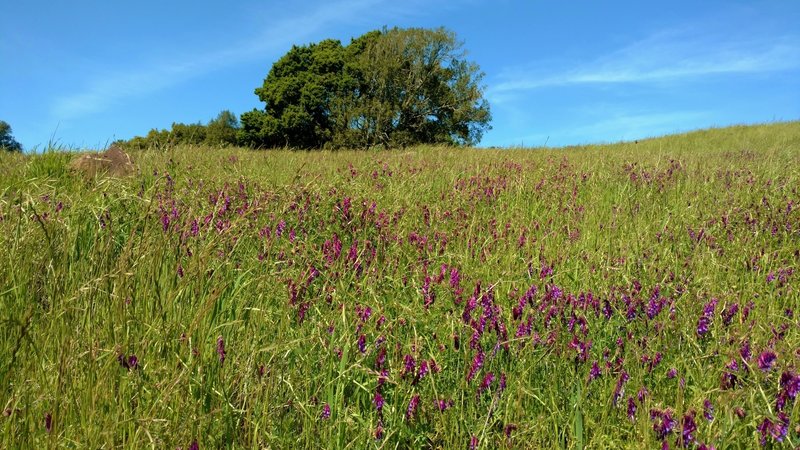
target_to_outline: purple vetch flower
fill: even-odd
[[[224,364],[225,359],[226,355],[224,340],[222,336],[219,336],[217,340],[217,349],[216,349],[219,359],[221,365]]]
[[[322,420],[326,420],[330,418],[331,414],[331,409],[328,403],[325,403],[323,406],[320,417]]]
[[[381,440],[384,436],[383,426],[382,421],[379,420],[375,430],[374,435],[376,440]]]
[[[428,374],[430,370],[428,361],[426,360],[422,360],[419,365],[418,372],[418,379],[421,380]]]
[[[800,392],[800,374],[795,374],[791,371],[786,371],[781,375],[780,384],[781,387],[788,397],[794,400]]]
[[[740,355],[744,361],[749,361],[752,357],[752,353],[750,343],[749,341],[745,341],[742,346],[740,350]]]
[[[469,450],[477,450],[479,443],[477,436],[473,435],[472,435],[469,442],[468,447]]]
[[[363,354],[366,352],[366,336],[363,334],[361,334],[358,339],[357,344],[359,352]]]
[[[739,307],[738,303],[733,303],[733,304],[726,306],[723,310],[722,315],[723,323],[726,327],[730,325],[734,316],[738,313]]]
[[[739,366],[736,359],[732,359],[726,366],[726,369],[723,373],[721,379],[721,389],[725,390],[733,388],[736,386],[738,379],[735,373],[739,371]]]
[[[190,445],[189,444],[188,450],[199,450],[199,445],[196,439],[195,440],[194,439]]]
[[[454,267],[450,269],[450,277],[449,282],[452,289],[456,290],[459,288],[460,284],[460,274],[458,269]]]
[[[373,403],[376,409],[379,413],[383,411],[382,410],[384,405],[384,399],[379,391],[376,391],[373,399]]]
[[[505,373],[501,373],[498,383],[498,394],[502,394],[502,392],[506,390],[507,384],[507,378]]]
[[[389,372],[388,368],[383,368],[380,373],[379,377],[378,378],[378,385],[380,386],[384,384],[388,380]]]
[[[517,425],[513,424],[507,424],[504,428],[504,434],[509,441],[511,438],[512,433],[518,428]]]
[[[788,432],[788,428],[790,421],[790,417],[784,412],[778,413],[778,421],[774,422],[768,418],[766,418],[756,427],[760,434],[760,443],[762,446],[766,445],[768,436],[772,438],[776,442],[782,442]]]
[[[484,377],[478,389],[477,394],[479,395],[491,387],[495,379],[495,375],[491,372],[488,372]]]
[[[767,442],[767,437],[771,430],[773,425],[772,421],[768,418],[764,418],[762,422],[757,426],[757,430],[759,431],[760,435],[759,439],[761,446],[765,446]]]
[[[420,397],[419,395],[414,395],[411,399],[408,405],[405,415],[406,420],[410,422],[413,420],[419,407]]]
[[[119,354],[117,358],[121,366],[126,369],[131,370],[136,370],[139,366],[139,362],[137,356],[133,355],[127,356],[123,354]]]
[[[414,357],[407,353],[404,357],[404,370],[402,376],[404,377],[408,375],[412,375],[413,377],[416,367],[416,363]]]
[[[777,358],[776,354],[770,350],[764,350],[759,356],[757,361],[759,367],[762,371],[767,372],[771,369],[774,363]]]
[[[597,361],[593,361],[589,374],[589,381],[591,381],[601,376],[601,371]]]
[[[790,422],[790,418],[785,412],[781,411],[778,415],[778,422],[774,423],[771,432],[773,439],[778,442],[782,442],[787,433]]]
[[[656,434],[658,440],[662,440],[673,431],[676,424],[675,420],[672,416],[672,412],[670,409],[660,410],[654,408],[650,410],[650,417],[653,422],[653,429]]]
[[[629,379],[628,373],[623,369],[618,379],[616,385],[613,396],[612,401],[615,406],[624,393],[624,385]]]
[[[684,448],[688,446],[695,441],[694,434],[697,430],[695,419],[695,411],[690,411],[684,415],[682,423],[682,434],[681,432],[682,445]]]
[[[713,299],[704,306],[702,316],[698,319],[697,332],[698,336],[702,337],[706,335],[713,320],[714,315],[716,306],[719,301],[715,298],[711,298]]]
[[[706,316],[704,315],[699,318],[696,332],[697,332],[698,336],[702,337],[708,333],[711,320]]]
[[[677,369],[673,367],[669,369],[666,375],[668,379],[672,379],[676,377],[678,372],[677,373]]]
[[[474,377],[478,371],[482,368],[484,361],[484,353],[480,349],[473,359],[470,369],[467,375],[467,381],[470,382]]]
[[[375,361],[375,368],[377,369],[381,369],[384,367],[386,360],[386,355],[387,351],[386,351],[385,347],[380,347],[377,354]]]
[[[637,409],[637,405],[632,396],[630,396],[629,398],[628,396],[627,407],[627,414],[628,418],[632,421],[635,421],[635,417]]]
[[[713,405],[709,399],[705,399],[703,403],[703,416],[706,420],[711,421],[714,419],[714,410]]]
[[[441,399],[435,401],[435,405],[440,412],[443,412],[450,408],[455,403],[451,400],[447,400]]]
[[[649,392],[645,386],[641,386],[643,387],[637,392],[637,398],[640,404],[644,404],[643,403],[649,394]]]

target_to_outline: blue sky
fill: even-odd
[[[536,0],[337,0],[283,2],[137,1],[133,2],[28,0],[2,2],[0,36],[0,119],[11,124],[14,135],[28,150],[45,146],[50,139],[72,148],[102,148],[110,141],[146,134],[150,128],[169,128],[172,122],[206,122],[225,108],[238,114],[262,106],[252,91],[261,84],[271,65],[294,44],[304,44],[328,38],[348,39],[385,26],[448,27],[464,41],[470,59],[480,65],[493,115],[492,128],[480,145],[553,146],[634,139],[706,127],[800,119],[800,1],[675,0],[668,2],[574,0],[567,2]]]

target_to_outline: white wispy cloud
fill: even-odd
[[[492,100],[501,102],[520,92],[549,87],[576,85],[665,82],[716,75],[766,73],[800,68],[800,36],[786,36],[776,39],[727,39],[708,35],[699,30],[694,31],[684,29],[655,34],[645,39],[584,64],[577,64],[557,72],[549,72],[531,65],[508,69],[486,93]]]
[[[253,36],[244,36],[234,45],[224,48],[209,49],[185,58],[173,58],[169,61],[147,65],[143,67],[129,67],[122,71],[104,74],[88,79],[84,89],[67,94],[54,100],[50,108],[51,114],[59,120],[67,120],[106,109],[110,106],[129,98],[143,96],[224,67],[253,60],[268,54],[282,51],[294,43],[301,42],[326,27],[342,22],[364,20],[375,11],[384,14],[388,12],[399,13],[397,5],[381,5],[386,0],[344,0],[328,3],[311,11],[303,11],[298,15],[270,23],[266,32]]]
[[[606,117],[587,117],[579,120],[572,126],[558,128],[533,134],[528,134],[521,137],[490,143],[490,145],[511,146],[525,145],[534,146],[541,146],[545,145],[556,146],[590,143],[612,142],[639,139],[689,130],[696,128],[696,123],[707,119],[712,116],[712,112],[700,110],[658,111],[627,111],[623,109],[609,113]]]

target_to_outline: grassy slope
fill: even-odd
[[[186,448],[195,438],[204,447],[370,447],[464,447],[474,435],[483,447],[657,447],[648,411],[670,407],[677,416],[697,410],[697,440],[744,449],[758,443],[757,427],[765,417],[778,421],[774,403],[780,371],[799,367],[798,289],[800,122],[709,130],[630,143],[537,151],[467,150],[422,148],[411,151],[311,153],[179,148],[166,152],[133,154],[142,174],[128,179],[83,180],[65,170],[71,154],[0,155],[0,321],[0,408],[0,447],[40,448],[45,446]],[[464,302],[480,280],[484,298],[489,287],[511,341],[507,352],[492,329],[480,338],[486,362],[471,383],[464,379],[477,352],[468,345],[474,330],[462,322],[463,304],[448,283],[451,268],[460,271]],[[720,376],[748,339],[755,353],[771,348],[779,356],[774,371],[742,373],[738,389],[720,390]],[[373,440],[379,417],[371,403],[378,381],[375,340],[384,337],[390,374],[384,388],[383,441]],[[543,342],[535,346],[531,337],[513,338],[519,322],[511,318],[516,299],[534,284],[540,291],[525,311]],[[404,356],[435,361],[442,370],[417,382],[403,374]],[[476,395],[477,386],[488,372],[507,375],[507,390]],[[696,328],[704,303],[719,299],[709,335],[698,338]],[[645,306],[657,285],[666,307],[654,320],[643,318]],[[741,312],[725,327],[719,313],[736,302],[742,309],[752,300],[755,306],[746,320]],[[596,310],[575,305],[589,294],[615,311],[608,321]],[[586,362],[576,362],[572,339],[593,342]],[[625,406],[643,386],[649,391],[630,421]],[[410,422],[403,416],[413,395],[421,395],[420,411]],[[428,310],[422,307],[427,273],[437,297]],[[342,240],[342,255],[326,258],[325,241]],[[629,376],[617,408],[611,400],[624,370]],[[715,421],[708,423],[701,417],[705,398],[715,404]],[[355,305],[372,307],[373,315],[360,327]],[[122,368],[119,355],[138,357],[138,370]],[[590,362],[599,361],[603,376],[588,383]],[[559,302],[541,295],[556,286],[565,293]],[[453,408],[439,414],[433,399],[453,401]],[[575,317],[587,320],[586,335],[572,328]],[[652,372],[642,357],[664,356]],[[791,429],[783,445],[798,445],[800,436]],[[369,344],[365,356],[356,348],[361,333]],[[766,282],[768,274],[788,274],[785,281]],[[223,337],[226,357],[221,365],[217,338]],[[793,428],[798,422],[798,406],[788,408]],[[517,427],[510,442],[502,432],[509,423]],[[319,419],[325,402],[332,408],[330,420]],[[541,279],[541,266],[553,266],[553,276]],[[296,303],[289,305],[292,286],[299,286]],[[436,283],[442,264],[449,269],[442,282]],[[664,374],[673,366],[680,376],[669,380]],[[52,416],[52,432],[45,431],[45,415]],[[738,406],[748,411],[742,420],[733,413]],[[321,274],[308,283],[313,265]],[[631,304],[638,317],[626,319]]]

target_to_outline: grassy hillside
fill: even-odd
[[[0,382],[0,448],[29,448],[255,448],[648,448],[713,445],[717,448],[794,447],[799,445],[800,335],[800,122],[708,130],[629,143],[548,150],[477,150],[422,148],[405,151],[316,153],[199,148],[133,153],[141,173],[133,177],[85,179],[66,168],[73,154],[0,155]]]

